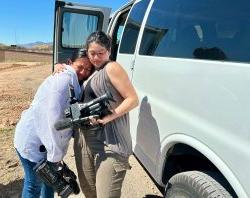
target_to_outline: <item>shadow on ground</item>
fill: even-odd
[[[162,196],[152,195],[147,195],[142,198],[164,198]]]
[[[19,179],[21,180],[17,180],[10,183],[6,185],[0,184],[0,198],[19,198],[21,197],[21,193],[22,189],[23,179]]]

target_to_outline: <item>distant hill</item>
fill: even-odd
[[[52,46],[52,42],[47,43],[39,41],[30,43],[23,44],[19,44],[18,46],[26,48],[30,48],[28,49],[32,48],[36,48],[38,46]]]
[[[0,49],[5,49],[7,46],[4,44],[0,43]]]
[[[47,43],[38,41],[38,42],[29,43],[25,44],[9,45],[5,45],[7,44],[0,43],[0,49],[5,50],[25,50],[30,51],[47,52],[52,52],[53,50],[53,46],[52,42]]]
[[[36,42],[24,44],[20,44],[17,46],[24,48],[33,50],[44,51],[52,51],[53,47],[53,46],[52,42],[47,43],[39,41]]]

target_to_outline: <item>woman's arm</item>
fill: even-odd
[[[111,82],[124,99],[123,102],[112,111],[112,114],[106,116],[100,120],[98,120],[98,123],[105,124],[123,115],[131,110],[137,106],[139,102],[137,94],[131,82],[130,81],[126,72],[121,66],[121,65],[116,62],[111,62],[106,66],[106,70]]]
[[[68,86],[71,82],[71,76],[65,73],[63,74],[59,74],[54,77],[53,81],[50,85],[50,93],[47,99],[46,106],[44,110],[46,113],[42,119],[44,130],[42,130],[39,136],[47,150],[47,160],[51,162],[56,162],[61,161],[66,153],[70,138],[72,137],[72,129],[66,129],[62,131],[57,131],[54,126],[57,121],[64,118],[64,111],[68,104],[69,95],[68,90]]]

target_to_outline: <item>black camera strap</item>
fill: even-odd
[[[81,101],[85,103],[88,102],[92,101],[92,100],[97,98],[97,97],[93,90],[91,86],[91,80],[89,80],[85,87],[85,89],[84,89]]]

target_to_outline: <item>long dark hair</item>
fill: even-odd
[[[94,42],[95,42],[100,45],[104,47],[108,50],[112,49],[111,48],[111,40],[110,36],[109,36],[103,32],[101,31],[97,31],[92,33],[88,36],[86,43],[86,48],[88,52],[89,46],[90,44]]]

